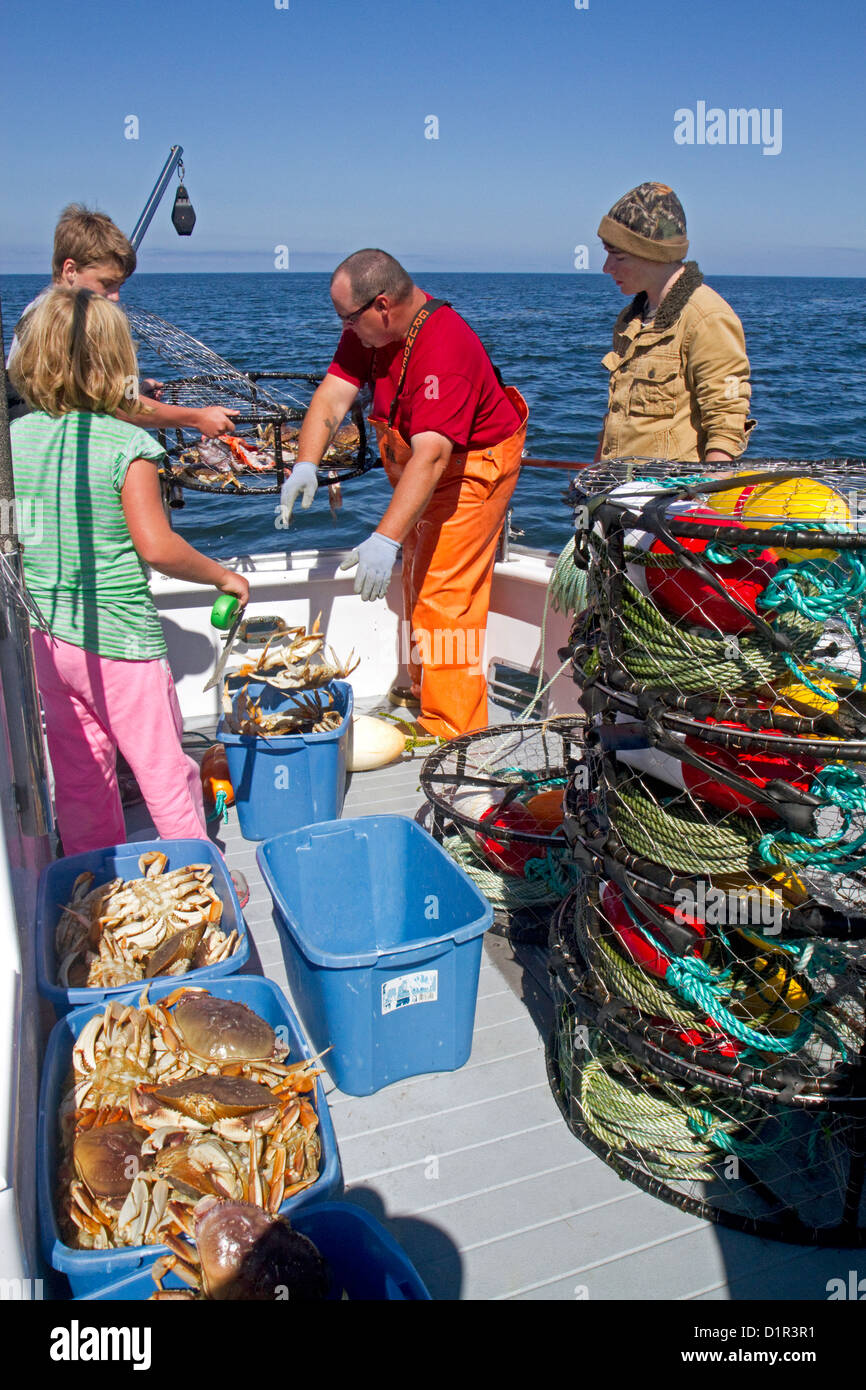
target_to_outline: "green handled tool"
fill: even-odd
[[[205,692],[220,683],[231,650],[238,632],[244,611],[237,597],[227,594],[222,594],[214,603],[211,614],[211,624],[218,629],[225,632],[225,643],[213,674],[204,687]]]

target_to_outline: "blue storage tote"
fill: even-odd
[[[57,967],[54,938],[63,905],[69,901],[74,881],[82,872],[93,872],[95,887],[119,877],[129,879],[143,877],[138,862],[141,855],[155,850],[167,854],[166,872],[194,863],[207,863],[213,870],[213,890],[223,903],[223,914],[219,925],[227,935],[237,929],[239,938],[236,951],[224,962],[190,971],[182,977],[183,982],[192,984],[234,973],[247,963],[250,953],[250,943],[237,895],[223,857],[209,840],[162,840],[156,839],[110,847],[65,857],[50,864],[42,872],[38,885],[35,923],[37,983],[39,993],[52,1002],[58,1017],[72,1008],[140,991],[146,980],[112,988],[94,987],[65,988],[57,982]],[[156,979],[172,979],[176,986],[180,977],[161,976]]]
[[[339,1301],[344,1290],[351,1301],[430,1301],[430,1295],[410,1260],[381,1224],[360,1207],[347,1203],[317,1203],[289,1216],[292,1226],[315,1244],[329,1265],[333,1278],[328,1300]],[[84,1294],[86,1300],[148,1300],[156,1288],[148,1266],[97,1291]],[[188,1288],[172,1270],[162,1281],[165,1288]]]
[[[257,848],[259,867],[276,905],[278,922],[284,931],[284,955],[291,994],[316,1052],[331,1048],[322,1060],[337,1086],[347,1094],[366,1095],[406,1076],[457,1069],[467,1061],[471,1048],[483,932],[492,924],[492,907],[467,876],[421,826],[405,816],[385,815],[334,821],[273,837]]]
[[[37,1185],[41,1244],[46,1262],[68,1277],[74,1295],[104,1287],[108,1282],[151,1263],[167,1250],[164,1245],[147,1245],[96,1251],[74,1249],[63,1243],[55,1212],[55,1188],[59,1157],[58,1111],[71,1061],[74,1042],[88,1021],[103,1010],[104,1003],[68,1012],[57,1024],[50,1035],[43,1068],[39,1102],[37,1144]],[[250,975],[199,981],[214,996],[241,1002],[265,1019],[273,1028],[284,1028],[291,1061],[312,1056],[283,992],[270,980]],[[312,1200],[322,1201],[342,1193],[342,1172],[333,1128],[321,1080],[316,1081],[316,1106],[321,1153],[318,1181],[281,1204],[280,1213],[294,1219],[295,1212]],[[154,1003],[184,983],[185,978],[150,982],[149,999]],[[133,995],[127,992],[125,1000],[134,1003],[141,990],[140,985]]]
[[[344,718],[338,728],[329,732],[280,736],[267,738],[229,733],[221,719],[215,736],[225,747],[241,833],[248,839],[260,840],[281,830],[287,830],[340,816],[345,792],[347,751],[353,711],[353,689],[348,683],[336,681],[324,688],[334,694],[335,706]],[[287,693],[268,686],[249,684],[249,694],[260,698],[263,711],[284,709],[293,703]]]

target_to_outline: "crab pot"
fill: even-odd
[[[338,728],[329,732],[282,735],[267,738],[229,733],[222,718],[215,736],[225,747],[241,834],[249,840],[261,840],[280,831],[294,830],[308,824],[334,819],[340,816],[345,792],[347,752],[353,712],[353,692],[350,684],[336,680],[322,690],[333,695],[335,707],[343,718]],[[272,687],[249,684],[248,690],[253,697],[261,694],[261,708],[264,714],[290,709],[296,702],[284,692]]]
[[[56,1213],[56,1177],[60,1160],[59,1109],[71,1065],[74,1042],[92,1017],[103,1010],[104,1003],[68,1012],[56,1025],[49,1038],[42,1073],[38,1113],[37,1152],[37,1184],[40,1237],[44,1257],[49,1264],[68,1278],[74,1296],[94,1291],[153,1262],[168,1251],[165,1245],[124,1246],[106,1250],[79,1250],[64,1244]],[[297,1019],[281,990],[269,979],[245,975],[205,981],[212,996],[241,1002],[278,1030],[289,1044],[289,1062],[312,1056]],[[316,1081],[316,1104],[322,1153],[317,1181],[281,1205],[279,1213],[290,1217],[301,1207],[339,1195],[342,1190],[342,1174],[335,1137],[321,1080]],[[171,993],[182,981],[151,982],[149,997],[152,1003]],[[141,988],[132,995],[127,991],[126,1002],[133,1002]]]
[[[551,929],[552,966],[568,985],[580,976],[580,990],[601,1008],[610,1000],[617,1000],[617,1010],[604,1015],[602,1028],[609,1041],[637,1055],[652,1071],[688,1081],[713,1093],[806,1110],[866,1116],[866,1074],[855,1064],[866,1037],[863,1005],[865,974],[857,951],[846,953],[835,942],[811,941],[807,958],[784,950],[777,937],[762,938],[753,931],[729,926],[721,937],[717,928],[700,920],[700,910],[689,920],[681,908],[666,909],[612,883],[593,880],[579,893],[572,894],[555,915]]]
[[[746,1094],[722,1095],[648,1066],[629,1045],[610,1038],[601,1005],[584,993],[580,969],[558,962],[553,981],[554,1028],[547,1047],[548,1082],[570,1131],[620,1177],[689,1214],[753,1235],[804,1246],[861,1247],[866,1241],[866,1206],[861,1168],[863,1117],[841,1111],[831,1117],[775,1103]]]
[[[79,873],[94,873],[94,888],[115,878],[134,879],[143,877],[138,861],[143,854],[156,850],[167,855],[166,872],[195,863],[206,863],[213,871],[213,890],[223,903],[223,914],[219,925],[226,935],[237,929],[238,940],[235,952],[223,962],[189,971],[181,977],[184,983],[195,984],[234,973],[247,963],[250,953],[249,939],[239,902],[223,857],[209,840],[146,840],[64,857],[43,869],[38,885],[35,923],[36,939],[37,982],[39,993],[51,1002],[58,1017],[75,1008],[137,993],[148,982],[144,980],[117,987],[63,987],[58,983],[55,947],[55,930]],[[170,977],[176,986],[179,977]]]
[[[458,1069],[467,1062],[471,1049],[483,933],[492,923],[492,908],[467,876],[420,826],[404,816],[384,815],[334,821],[274,837],[257,849],[258,864],[274,901],[291,993],[316,1051],[330,1049],[322,1059],[336,1085],[349,1095],[367,1095],[407,1076]]]
[[[577,873],[564,831],[566,786],[570,778],[588,787],[591,780],[586,758],[584,717],[580,714],[483,728],[457,738],[428,754],[421,769],[421,783],[431,816],[432,834],[482,891],[494,908],[494,931],[517,943],[546,943],[551,912],[576,881]]]
[[[314,1243],[328,1264],[331,1280],[327,1301],[340,1301],[344,1293],[350,1301],[430,1301],[430,1296],[411,1261],[382,1225],[361,1208],[352,1204],[326,1202],[309,1206],[291,1217],[291,1226]],[[148,1300],[155,1289],[151,1268],[147,1266],[95,1292],[82,1296],[93,1301]],[[173,1270],[162,1281],[166,1290],[188,1288]]]

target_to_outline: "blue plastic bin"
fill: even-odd
[[[338,729],[329,732],[264,738],[230,733],[221,719],[215,735],[225,748],[240,828],[245,839],[260,840],[275,833],[340,816],[345,792],[347,751],[353,711],[353,692],[350,684],[337,681],[324,688],[333,693],[336,707],[344,717]],[[268,686],[249,685],[250,696],[261,696],[262,710],[279,710],[293,703],[285,693]]]
[[[141,855],[154,850],[163,852],[168,856],[165,872],[193,863],[206,863],[214,870],[213,890],[223,903],[223,914],[219,925],[227,935],[237,929],[239,937],[236,951],[224,962],[187,972],[182,981],[192,984],[237,972],[249,960],[250,944],[239,902],[223,857],[209,840],[157,840],[120,845],[66,857],[52,863],[42,872],[38,886],[35,923],[37,979],[38,993],[51,1001],[59,1018],[72,1008],[139,992],[146,981],[110,988],[65,988],[57,983],[57,965],[54,940],[62,906],[69,901],[74,880],[85,871],[94,873],[94,888],[119,876],[125,879],[142,877],[138,862]]]
[[[257,849],[258,864],[272,896],[283,933],[285,963],[292,996],[316,1052],[330,1048],[323,1061],[338,1088],[351,1095],[367,1095],[401,1078],[426,1072],[455,1070],[467,1061],[471,1048],[483,932],[492,924],[492,907],[472,882],[426,831],[406,816],[347,818],[271,838]]]
[[[346,1203],[316,1203],[290,1216],[293,1227],[313,1241],[330,1266],[333,1279],[329,1300],[338,1301],[344,1289],[350,1300],[369,1301],[430,1301],[430,1295],[409,1259],[381,1224],[359,1207]],[[123,1300],[147,1300],[156,1288],[148,1266],[97,1291],[85,1294],[83,1299],[100,1301]],[[188,1288],[172,1270],[162,1281],[165,1288]]]
[[[111,1281],[150,1264],[167,1249],[162,1245],[149,1245],[102,1251],[78,1250],[63,1244],[55,1213],[55,1181],[59,1160],[58,1109],[71,1062],[73,1043],[91,1017],[105,1006],[101,1004],[70,1012],[57,1023],[49,1038],[40,1087],[37,1142],[37,1184],[41,1243],[47,1263],[68,1277],[74,1295],[101,1288]],[[202,981],[214,996],[238,1001],[248,1006],[275,1028],[284,1027],[290,1051],[289,1058],[295,1060],[312,1055],[282,991],[273,982],[257,976],[247,975]],[[316,1106],[322,1150],[318,1181],[282,1204],[280,1213],[291,1216],[312,1199],[321,1202],[342,1192],[342,1174],[333,1127],[320,1078],[316,1086]],[[149,997],[153,1003],[176,988],[180,982],[174,978],[164,982],[151,982]]]

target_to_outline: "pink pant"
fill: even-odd
[[[182,717],[166,660],[133,661],[103,658],[33,629],[32,636],[38,684],[46,716],[48,746],[54,775],[57,819],[66,855],[126,842],[126,832],[115,767],[116,748],[121,750],[137,780],[160,839],[208,838],[198,766],[181,748]]]

